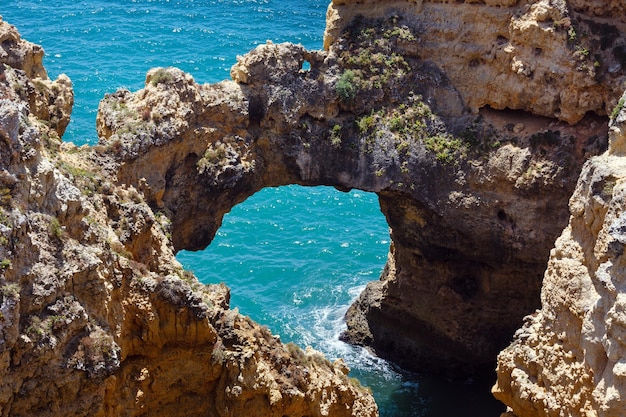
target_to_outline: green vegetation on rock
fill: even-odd
[[[159,68],[151,75],[150,79],[150,83],[154,86],[155,86],[161,83],[168,83],[172,81],[173,81],[173,77],[171,73],[170,74],[166,68]]]
[[[349,102],[353,100],[356,96],[355,73],[351,70],[346,70],[340,77],[336,85],[336,91],[340,99],[345,102]]]

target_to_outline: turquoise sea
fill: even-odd
[[[332,188],[291,186],[263,190],[235,208],[227,216],[213,243],[204,252],[181,252],[177,258],[205,283],[224,282],[231,287],[233,308],[267,326],[285,342],[292,341],[304,346],[310,345],[332,358],[343,357],[363,384],[371,387],[383,417],[409,417],[498,416],[503,409],[489,394],[490,381],[451,382],[439,377],[406,373],[358,348],[339,342],[338,335],[344,329],[343,316],[348,306],[369,281],[379,279],[389,247],[389,232],[375,195],[359,191],[342,193]],[[212,83],[227,78],[237,56],[268,40],[300,43],[311,49],[321,49],[327,0],[55,0],[1,0],[0,12],[4,20],[17,26],[24,38],[43,46],[47,53],[44,63],[52,79],[64,72],[73,80],[76,95],[73,116],[63,140],[80,144],[96,142],[95,117],[99,99],[120,87],[136,90],[142,88],[147,70],[156,66],[176,66],[192,74],[198,83]]]

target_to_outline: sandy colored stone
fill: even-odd
[[[493,389],[494,395],[509,406],[516,416],[620,416],[626,412],[623,399],[626,393],[624,366],[626,355],[623,340],[626,324],[624,286],[624,231],[623,210],[626,199],[626,164],[620,144],[625,113],[623,109],[611,123],[610,148],[604,155],[593,158],[585,165],[570,203],[571,216],[569,224],[557,241],[550,257],[542,289],[542,308],[526,319],[526,323],[516,334],[513,343],[498,356],[498,380]]]
[[[268,330],[229,308],[229,289],[222,285],[203,285],[177,262],[169,233],[172,225],[167,216],[152,209],[136,186],[119,181],[120,164],[102,146],[93,148],[64,143],[59,139],[68,122],[72,99],[71,81],[64,76],[53,82],[37,69],[37,48],[20,40],[15,29],[0,21],[0,36],[9,37],[2,45],[6,54],[0,57],[0,267],[0,416],[192,416],[377,416],[377,407],[369,391],[348,379],[345,364],[328,362],[320,353],[284,344]],[[196,110],[170,100],[165,107],[156,109],[161,117],[168,118],[167,108],[190,115]],[[193,79],[186,75],[179,78],[181,92],[192,92]],[[190,126],[171,121],[171,135]],[[195,98],[186,96],[185,104]]]
[[[13,28],[0,23],[3,67],[0,77],[0,205],[2,209],[0,257],[0,415],[177,415],[186,411],[213,416],[266,415],[374,416],[378,412],[370,394],[347,379],[345,364],[328,362],[319,353],[283,344],[268,331],[228,308],[228,290],[220,286],[202,286],[175,261],[176,250],[205,248],[219,229],[224,213],[263,187],[290,184],[323,185],[376,192],[391,230],[391,248],[381,280],[370,284],[348,313],[346,338],[408,368],[461,374],[489,365],[528,315],[511,344],[499,356],[495,395],[509,407],[508,416],[623,416],[625,300],[622,293],[624,176],[624,111],[617,111],[607,130],[606,120],[623,92],[623,6],[618,2],[498,0],[455,2],[422,1],[396,2],[341,0],[329,7],[324,51],[309,51],[297,45],[267,43],[238,58],[230,81],[199,86],[190,75],[171,67],[149,70],[144,89],[108,94],[100,104],[97,120],[99,144],[91,149],[60,145],[71,103],[71,85],[65,77],[50,83],[40,67],[41,50],[21,41]]]
[[[0,60],[5,64],[16,69],[22,70],[28,78],[33,79],[35,78],[48,79],[47,73],[43,65],[43,61],[44,51],[42,47],[22,39],[15,26],[9,24],[3,21],[0,15]]]
[[[27,101],[34,116],[42,120],[46,120],[59,136],[62,136],[68,124],[73,104],[73,91],[71,81],[65,74],[61,74],[55,81],[50,80],[42,63],[44,52],[42,47],[22,39],[15,27],[3,21],[0,15],[0,62],[7,65],[0,67],[0,80],[4,80],[17,88],[12,89],[22,98]]]
[[[360,1],[342,1],[332,1],[328,11],[324,45],[328,48],[357,15],[367,17],[396,13],[406,24],[420,27],[420,36],[414,52],[423,59],[432,61],[443,71],[460,93],[465,104],[474,111],[487,106],[496,109],[518,109],[549,117],[555,117],[573,124],[581,120],[588,111],[609,115],[621,92],[624,79],[623,57],[616,52],[624,48],[623,26],[623,3],[616,1],[569,2],[561,1],[519,1],[515,0],[451,2],[429,1],[369,1],[365,8]],[[599,17],[615,16],[606,22]]]
[[[373,35],[363,41],[346,34],[327,52],[310,52],[297,45],[267,43],[240,57],[231,72],[234,80],[212,85],[196,85],[189,75],[173,68],[150,70],[144,89],[133,93],[123,90],[106,97],[101,103],[97,119],[100,143],[119,164],[117,180],[140,189],[154,209],[162,211],[171,221],[172,239],[175,249],[198,249],[206,247],[220,226],[222,215],[262,187],[290,184],[334,186],[342,190],[354,188],[376,192],[390,227],[393,247],[382,281],[370,284],[348,315],[347,341],[368,346],[378,354],[411,369],[468,373],[493,364],[497,352],[504,348],[524,315],[538,308],[541,278],[551,246],[567,221],[567,204],[584,160],[606,146],[598,119],[592,116],[575,126],[522,113],[502,113],[484,108],[478,117],[464,108],[456,90],[437,69],[402,49],[384,75],[385,88],[378,88],[364,75],[350,102],[340,99],[336,88],[347,64],[356,73],[370,70],[370,63],[350,63],[354,55],[379,59]],[[398,48],[413,35],[410,28],[383,19],[376,34]],[[445,162],[424,143],[438,134],[444,145],[455,135],[461,137],[458,151],[441,150],[458,159]],[[390,125],[400,117],[424,117],[420,123],[430,130],[405,136]],[[311,64],[310,72],[301,69],[307,59]],[[359,41],[372,46],[360,51]],[[358,124],[371,123],[365,131]],[[369,30],[368,21],[360,29]]]

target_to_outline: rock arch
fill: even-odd
[[[497,354],[508,342],[524,316],[538,308],[542,276],[553,240],[568,222],[567,204],[583,161],[603,148],[603,141],[588,138],[602,121],[590,115],[575,127],[520,111],[497,111],[485,108],[475,115],[464,108],[461,96],[437,67],[408,53],[389,65],[389,75],[383,89],[362,79],[354,97],[342,97],[338,88],[348,70],[341,51],[347,46],[339,40],[329,52],[312,52],[293,44],[263,44],[239,60],[232,70],[233,81],[198,86],[190,76],[172,68],[149,71],[144,89],[134,93],[122,90],[103,99],[97,121],[101,144],[115,160],[119,182],[132,184],[142,191],[153,208],[169,217],[174,247],[193,250],[207,247],[220,225],[223,214],[261,188],[288,184],[333,186],[340,190],[359,189],[377,193],[391,230],[392,248],[381,280],[371,283],[349,311],[346,341],[369,346],[379,355],[393,360],[410,369],[467,372],[493,365]],[[301,71],[303,61],[311,62],[311,70]],[[559,141],[542,140],[548,132]]]

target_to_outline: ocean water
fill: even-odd
[[[205,283],[225,282],[232,290],[231,306],[268,327],[282,339],[321,350],[332,359],[343,357],[352,369],[352,374],[372,389],[383,417],[409,417],[498,416],[503,408],[488,393],[491,381],[452,382],[441,378],[404,372],[358,348],[339,342],[338,335],[345,327],[343,316],[348,306],[369,281],[379,279],[389,247],[389,232],[375,195],[359,191],[342,193],[331,188],[289,186],[262,190],[228,213],[213,243],[204,252],[179,252],[178,259]],[[190,73],[199,83],[212,83],[227,78],[237,56],[268,40],[300,43],[311,49],[321,49],[327,0],[0,0],[0,13],[4,20],[17,26],[24,38],[43,46],[46,51],[44,63],[52,79],[65,72],[74,82],[75,103],[72,119],[63,140],[81,144],[96,143],[95,120],[99,99],[121,87],[136,90],[143,87],[146,71],[154,66],[176,66]]]

